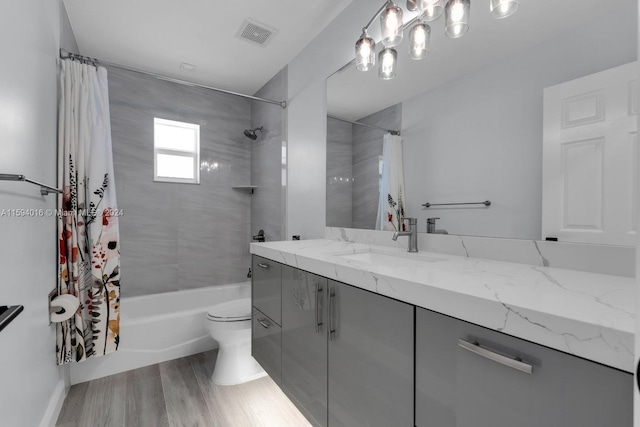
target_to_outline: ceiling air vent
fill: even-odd
[[[266,46],[277,32],[277,30],[251,20],[246,19],[243,23],[236,35],[238,37],[259,45],[262,46]]]

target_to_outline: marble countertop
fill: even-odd
[[[472,258],[429,252],[410,254],[402,249],[323,239],[313,240],[251,243],[251,253],[332,279],[543,345],[629,372],[634,372],[635,296],[635,281],[630,278],[562,269]]]

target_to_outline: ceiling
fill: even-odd
[[[351,0],[319,0],[309,1],[287,0],[252,0],[234,1],[193,0],[63,0],[81,54],[101,60],[189,81],[252,95],[285,66],[330,22],[349,4]],[[265,46],[260,46],[235,36],[246,18],[278,31]],[[179,68],[181,62],[197,66],[193,72]]]
[[[469,31],[463,38],[449,39],[444,34],[444,16],[432,23],[431,50],[426,59],[419,61],[411,60],[408,56],[408,29],[405,33],[405,40],[396,48],[398,54],[397,77],[388,81],[379,80],[377,67],[367,72],[358,72],[352,64],[333,75],[328,81],[327,98],[329,114],[351,120],[358,120],[382,109],[398,103],[502,59],[568,32],[573,28],[589,22],[595,22],[604,15],[625,9],[633,16],[637,15],[637,0],[521,0],[519,10],[509,18],[497,20],[489,15],[489,0],[473,0],[471,6]],[[372,26],[372,38],[379,40],[379,25],[377,20]],[[405,23],[411,17],[405,10]],[[350,44],[355,43],[354,39],[343,41]],[[596,24],[593,31],[599,31]]]

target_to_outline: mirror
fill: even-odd
[[[569,233],[553,233],[543,226],[544,188],[555,186],[543,172],[544,125],[550,121],[545,110],[545,88],[560,87],[568,82],[633,62],[637,60],[637,3],[633,0],[614,0],[603,2],[576,0],[521,0],[519,10],[508,19],[496,20],[489,15],[489,0],[473,0],[469,32],[460,39],[449,39],[444,34],[443,17],[431,23],[430,53],[425,60],[415,61],[408,57],[408,29],[403,42],[398,47],[397,76],[391,80],[379,80],[377,69],[360,73],[352,62],[334,73],[327,81],[327,226],[373,229],[377,216],[384,130],[352,124],[332,117],[402,132],[405,185],[405,217],[418,217],[419,231],[427,232],[427,218],[437,217],[436,229],[453,234],[539,240],[551,237],[563,241],[631,245],[635,236],[620,242],[616,240],[594,241]],[[568,163],[575,176],[587,176],[586,183],[573,184],[579,194],[571,197],[589,207],[573,210],[563,228],[568,229],[574,224],[588,235],[598,234],[597,226],[608,211],[603,197],[601,206],[594,202],[605,190],[602,183],[608,179],[595,163],[600,145],[584,145],[591,136],[574,136],[581,141],[580,150],[567,151],[575,163]],[[558,101],[577,121],[587,123],[593,108],[600,114],[599,106],[581,95],[570,98],[576,101],[569,105],[566,96]],[[625,187],[605,191],[625,194],[625,216],[629,230],[634,230],[632,209],[634,164],[624,164]],[[624,82],[629,91],[629,112],[637,96],[637,81]],[[489,200],[491,205],[432,206],[437,204],[483,202]],[[635,129],[630,129],[624,138],[631,135],[635,145]],[[353,44],[360,34],[354,34],[354,40],[344,40],[345,44]],[[363,25],[371,17],[363,16]]]

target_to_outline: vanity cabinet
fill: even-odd
[[[314,426],[323,427],[351,426],[413,427],[413,384],[414,380],[413,359],[413,344],[414,306],[404,303],[290,267],[282,266],[282,388],[287,395]]]
[[[632,375],[558,351],[420,308],[416,312],[416,427],[431,427],[632,427],[633,379]]]

